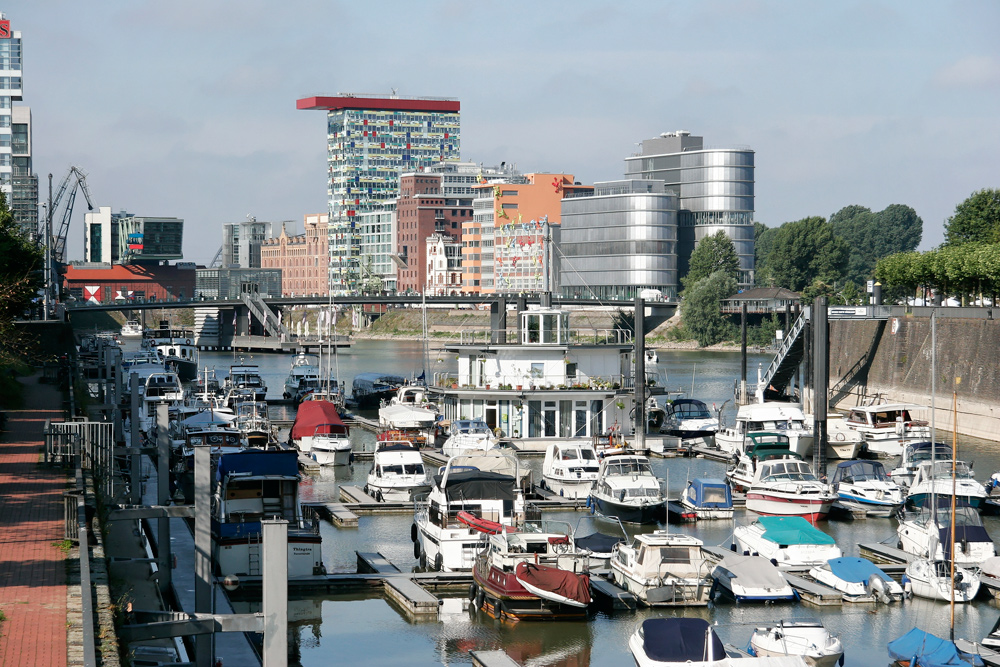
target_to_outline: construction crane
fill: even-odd
[[[51,209],[48,213],[54,224],[61,203],[68,189],[69,193],[56,233],[53,223],[53,236],[50,240],[53,260],[61,265],[64,261],[68,230],[76,195],[78,189],[82,190],[88,205],[88,210],[93,210],[94,208],[86,181],[86,173],[76,166],[71,166],[69,172],[63,181],[52,201]],[[45,232],[40,235],[44,238]]]

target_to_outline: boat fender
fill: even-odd
[[[474,601],[478,593],[478,586],[474,583],[470,584],[469,591],[469,600]]]
[[[415,541],[413,545],[414,557],[414,558],[419,559],[421,556],[421,551],[419,542]]]
[[[442,571],[443,563],[443,559],[442,555],[439,551],[435,556],[434,561],[434,570],[439,572]]]
[[[418,561],[419,567],[423,570],[427,570],[427,560],[426,553],[420,550]]]
[[[485,602],[485,593],[483,589],[479,589],[475,600],[476,608],[478,609],[482,609]]]
[[[735,543],[731,543],[730,546],[730,551],[737,553],[737,546]]]
[[[776,567],[778,566],[778,562],[777,559],[773,558],[771,559],[770,560],[771,564]]]
[[[559,497],[564,497],[564,489],[560,489],[559,495],[561,496]],[[966,551],[965,544],[963,540],[963,552]]]
[[[842,653],[839,659],[838,663],[840,667],[844,667],[845,661],[845,657],[843,653]]]

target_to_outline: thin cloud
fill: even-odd
[[[933,82],[937,87],[957,89],[1000,87],[1000,62],[995,58],[984,56],[968,56],[939,69],[933,77]]]

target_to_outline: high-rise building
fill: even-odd
[[[395,254],[397,231],[397,214],[395,202],[390,201],[373,211],[359,213],[356,217],[356,225],[360,232],[360,272],[358,289],[368,293],[387,291],[394,293],[397,289],[398,262]]]
[[[13,150],[13,102],[22,100],[22,44],[20,31],[12,30],[10,23],[5,14],[0,13],[0,190],[6,195],[8,204],[12,204],[14,167]],[[35,188],[35,200],[37,204],[37,178]]]
[[[360,213],[373,212],[398,197],[400,174],[415,172],[440,162],[457,162],[460,157],[460,104],[458,100],[447,98],[419,98],[362,94],[341,94],[334,97],[308,97],[297,101],[297,109],[321,109],[327,111],[328,182],[330,272],[332,289],[339,293],[357,292],[363,282],[361,230],[357,219]]]
[[[272,222],[258,221],[251,216],[247,221],[223,223],[222,266],[226,268],[261,268],[261,245],[266,240],[272,238]]]
[[[677,296],[677,220],[678,196],[658,180],[625,180],[595,183],[593,193],[575,194],[562,200],[561,238],[559,246],[560,284],[561,294],[566,297],[609,299],[634,299],[644,289],[657,289],[666,297]]]
[[[38,232],[38,176],[33,172],[31,136],[31,112],[28,106],[16,106],[12,108],[11,143],[11,193],[9,204],[14,219],[24,234],[31,236]]]
[[[681,279],[687,272],[688,262],[697,241],[723,230],[732,241],[740,261],[740,270],[737,280],[742,288],[753,285],[754,255],[754,151],[748,147],[704,148],[703,137],[692,136],[686,131],[663,133],[658,137],[643,141],[640,154],[626,158],[626,178],[664,180],[667,188],[679,194],[678,230],[678,268]]]
[[[139,216],[123,211],[112,214],[110,207],[100,207],[95,211],[85,214],[84,254],[86,263],[127,264],[158,263],[163,260],[182,259],[183,219]]]

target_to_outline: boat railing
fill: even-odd
[[[523,333],[524,340],[519,342],[517,330],[473,329],[464,329],[459,332],[459,345],[483,345],[498,344],[498,339],[505,338],[507,342],[499,344],[518,344],[522,342],[527,345],[633,345],[633,332],[615,328],[573,328],[557,331],[542,331],[528,330]]]
[[[517,392],[528,390],[545,390],[624,391],[630,392],[634,387],[634,376],[621,374],[598,376],[585,375],[568,376],[564,374],[528,374],[520,377],[502,376],[496,380],[481,379],[474,383],[461,383],[454,373],[436,372],[432,379],[433,386],[441,388],[464,389],[484,389]]]

